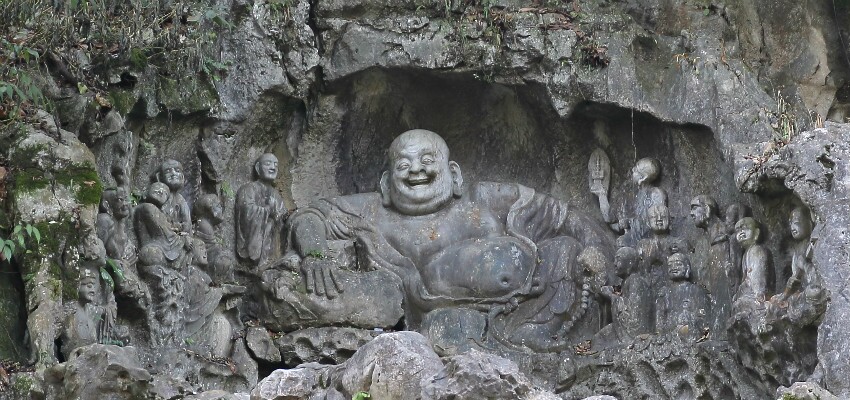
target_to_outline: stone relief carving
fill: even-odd
[[[273,154],[267,153],[259,157],[253,166],[256,180],[242,185],[237,192],[236,201],[236,252],[239,257],[250,262],[255,265],[259,265],[266,261],[278,251],[283,219],[287,216],[287,211],[282,198],[273,185],[274,180],[277,176],[278,160]]]
[[[675,332],[681,337],[699,338],[709,333],[707,319],[709,305],[707,292],[690,280],[691,265],[687,256],[682,253],[674,253],[667,258],[667,276],[669,280],[661,290],[656,300],[656,329],[660,332]]]
[[[610,185],[611,171],[610,161],[604,150],[597,148],[591,155],[588,164],[588,176],[590,188],[590,192],[598,198],[600,210],[604,221],[609,223],[613,222],[610,213],[610,206],[608,198],[608,194]]]
[[[813,224],[808,210],[798,206],[792,210],[789,221],[791,238],[795,241],[790,249],[791,257],[791,276],[788,280],[783,291],[775,296],[772,301],[778,302],[782,305],[793,304],[799,309],[810,305],[815,307],[825,303],[826,294],[823,288],[823,284],[820,276],[812,263],[812,249],[816,239],[811,237],[813,228]]]
[[[395,138],[388,151],[388,167],[380,177],[379,191],[316,200],[290,215],[275,185],[279,160],[268,152],[252,163],[253,179],[241,186],[235,196],[198,193],[190,204],[180,193],[186,181],[181,163],[168,159],[158,167],[141,203],[131,213],[126,185],[104,190],[96,225],[105,255],[90,254],[92,270],[80,280],[79,302],[68,303],[62,341],[63,354],[88,343],[119,343],[185,350],[205,367],[202,379],[223,382],[235,377],[248,382],[258,359],[265,363],[281,363],[298,343],[277,343],[276,337],[321,328],[329,341],[346,328],[362,333],[375,328],[416,330],[428,337],[442,356],[475,349],[508,354],[557,354],[567,351],[586,352],[642,341],[648,336],[671,333],[689,344],[724,338],[761,345],[766,354],[777,349],[753,337],[791,332],[816,323],[828,299],[811,259],[813,225],[808,211],[799,207],[790,214],[789,279],[783,291],[770,297],[771,259],[759,225],[742,204],[732,203],[723,212],[713,197],[674,198],[669,206],[666,192],[660,187],[661,165],[655,158],[641,158],[629,172],[637,186],[631,215],[614,218],[608,200],[612,174],[610,158],[598,148],[587,162],[590,193],[596,196],[601,215],[585,215],[580,208],[516,183],[466,183],[460,165],[450,159],[447,143],[434,132],[413,129]],[[130,307],[143,317],[145,334],[132,338],[116,320],[116,304]],[[124,274],[114,275],[117,303],[96,269],[108,259],[117,262]],[[187,355],[167,356],[162,368],[175,368]],[[670,215],[688,207],[692,226],[683,232],[682,215]],[[610,227],[623,227],[616,250]],[[232,231],[223,223],[229,206],[233,208]],[[201,182],[201,190],[219,191],[217,182]],[[344,362],[350,352],[333,352],[333,362]],[[588,349],[576,349],[576,342],[592,337]],[[220,363],[240,359],[245,363],[232,369]],[[124,225],[132,215],[133,231]]]
[[[667,195],[664,190],[656,186],[659,177],[661,173],[661,166],[659,160],[652,158],[642,158],[636,162],[631,171],[631,178],[638,188],[635,199],[633,218],[629,220],[628,229],[626,237],[630,245],[644,238],[653,230],[651,227],[651,217],[648,211],[654,206],[667,206]]]
[[[194,235],[204,243],[209,262],[206,270],[214,282],[234,282],[233,270],[235,259],[222,247],[223,241],[215,228],[224,221],[222,204],[218,196],[214,194],[206,194],[197,199],[194,204],[193,215],[194,223]]]
[[[517,184],[482,183],[465,187],[460,166],[449,158],[449,150],[442,138],[430,131],[415,130],[402,133],[390,146],[388,170],[382,174],[380,193],[367,193],[322,200],[292,216],[292,248],[297,254],[308,292],[330,298],[347,288],[332,260],[314,255],[326,253],[328,239],[347,239],[356,241],[370,263],[393,273],[403,282],[405,301],[405,323],[409,329],[419,330],[443,347],[498,346],[545,351],[563,345],[563,338],[569,328],[588,309],[589,293],[582,293],[597,284],[585,281],[578,260],[585,260],[589,270],[603,274],[610,258],[610,244],[600,224],[557,200]]]
[[[130,215],[131,210],[126,191],[123,187],[105,189],[100,204],[100,212],[97,217],[96,226],[98,236],[104,244],[107,257],[115,262],[122,273],[113,275],[116,286],[116,294],[131,299],[133,304],[140,309],[145,309],[149,304],[149,297],[139,279],[136,267],[137,260],[136,247],[127,234],[126,220]]]
[[[61,336],[62,345],[61,352],[66,359],[70,352],[79,347],[91,344],[111,344],[122,343],[119,339],[120,331],[116,333],[116,317],[117,307],[109,287],[103,284],[99,271],[86,268],[81,271],[77,293],[79,300],[66,307],[65,328]]]
[[[185,177],[181,163],[174,160],[166,160],[160,166],[155,175],[156,182],[161,182],[166,184],[169,190],[168,198],[160,206],[160,208],[177,231],[187,233],[191,233],[192,225],[189,206],[185,199],[179,192],[185,184]]]
[[[740,243],[744,250],[742,261],[742,281],[735,296],[732,310],[736,318],[752,316],[758,314],[756,311],[763,310],[767,295],[768,274],[771,260],[769,251],[760,244],[761,230],[757,221],[750,217],[745,217],[736,223],[735,227],[736,233],[735,239]]]
[[[737,289],[738,280],[740,275],[731,258],[734,254],[731,245],[730,236],[727,232],[725,224],[720,218],[717,204],[714,199],[706,195],[698,195],[690,201],[690,216],[695,226],[705,233],[696,239],[694,258],[698,260],[696,264],[698,273],[694,276],[694,281],[702,285],[711,294],[711,330],[716,334],[722,334],[725,330],[727,321],[731,314],[731,306],[733,297]]]
[[[621,284],[617,285],[607,285],[602,288],[601,294],[611,302],[612,318],[611,324],[602,329],[614,332],[599,332],[602,337],[613,334],[617,341],[623,341],[640,334],[652,332],[654,319],[653,310],[653,299],[645,294],[651,293],[651,282],[648,274],[642,269],[643,265],[639,251],[632,247],[619,247],[614,258],[614,271]]]

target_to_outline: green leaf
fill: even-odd
[[[12,249],[9,247],[4,247],[3,250],[4,259],[7,260],[11,260],[12,254]]]
[[[105,268],[101,267],[100,270],[101,277],[109,284],[110,288],[114,288],[114,282],[111,276]]]
[[[118,279],[122,281],[126,279],[124,276],[123,271],[117,261],[113,259],[107,259],[107,264],[112,270],[118,278]]]
[[[78,88],[78,90],[81,95],[86,93],[88,90],[87,86],[81,82],[78,82],[77,86]]]
[[[29,236],[31,237],[33,235],[32,230],[33,229],[32,225],[28,225],[30,224],[26,225],[25,229],[28,235]]]
[[[19,243],[21,248],[25,247],[25,244],[23,235],[18,235],[17,238],[18,243]]]
[[[22,226],[20,225],[16,225],[13,230],[12,235],[15,235],[22,231]]]
[[[362,392],[357,392],[352,398],[352,400],[362,400],[371,399],[371,395],[367,392],[360,391]]]
[[[33,227],[33,233],[35,236],[37,244],[40,244],[40,236],[41,238],[40,232],[37,227]]]

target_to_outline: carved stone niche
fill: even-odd
[[[671,253],[687,253],[693,268],[690,286],[695,294],[713,285],[705,281],[706,256],[694,254],[695,243],[709,235],[689,218],[692,198],[710,192],[721,210],[740,199],[732,174],[712,133],[706,127],[668,125],[646,114],[598,104],[580,104],[568,118],[559,117],[549,104],[541,104],[534,85],[513,87],[476,82],[463,76],[374,69],[335,82],[337,99],[349,106],[339,110],[327,104],[318,105],[330,120],[339,122],[341,141],[330,145],[318,135],[303,138],[319,150],[358,156],[344,157],[332,168],[320,164],[322,158],[301,154],[310,180],[337,182],[330,196],[308,196],[307,176],[294,178],[293,194],[302,206],[289,220],[289,255],[264,273],[266,303],[272,315],[265,321],[286,332],[307,327],[347,326],[367,329],[388,326],[417,330],[431,338],[443,355],[474,348],[506,354],[519,361],[568,354],[592,354],[605,346],[616,348],[656,333],[656,301],[630,300],[644,317],[623,334],[593,337],[614,319],[614,300],[601,295],[603,285],[624,296],[623,286],[644,287],[649,294],[666,285],[666,259]],[[640,263],[622,277],[613,272],[614,233],[606,224],[639,218],[635,211],[640,188],[630,173],[638,160],[649,157],[659,160],[659,173],[651,186],[666,194],[668,220],[651,245],[658,262]],[[395,202],[401,192],[399,171],[433,162],[441,165],[445,207],[419,209]],[[438,133],[445,142],[446,158],[403,160],[386,154],[398,134],[420,125]],[[713,313],[713,307],[698,307],[699,323],[686,323],[691,330],[682,336],[684,348],[724,337],[726,319]],[[590,189],[593,177],[591,153],[599,147],[608,157],[610,171],[601,175],[608,183],[609,219],[604,218],[599,200]],[[541,230],[527,234],[516,228],[540,215],[543,209],[558,217],[559,204],[570,204],[564,225],[533,222]],[[329,254],[333,240],[353,240],[358,267]],[[370,317],[354,322],[350,316],[364,316],[391,303],[403,318],[403,325]],[[595,267],[594,254],[584,254],[598,227],[606,250],[600,252],[603,267]],[[505,273],[503,249],[517,248],[518,274]],[[368,312],[357,306],[342,307],[354,293],[361,303],[379,304]],[[477,235],[463,228],[480,222],[482,231],[496,227],[497,235]],[[713,229],[726,232],[722,211],[716,209]],[[444,149],[435,138],[422,138],[417,151],[427,146]],[[382,293],[376,294],[356,289],[371,280]],[[411,178],[412,186],[434,184],[427,176]],[[542,260],[535,268],[521,268],[525,259]],[[505,277],[500,286],[486,284],[490,276]],[[387,121],[381,131],[373,128],[374,121]],[[366,278],[366,274],[385,274],[384,280]],[[381,88],[367,93],[356,89],[363,86]],[[569,230],[580,220],[583,232]],[[557,260],[562,269],[554,268],[546,260]],[[634,237],[636,250],[644,237]],[[541,373],[551,383],[559,378]],[[403,95],[413,88],[418,96]],[[410,249],[433,246],[417,253]],[[515,241],[517,235],[532,239]]]

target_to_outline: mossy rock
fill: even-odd
[[[167,110],[180,113],[186,115],[201,112],[207,112],[219,103],[218,96],[214,86],[204,78],[200,76],[191,77],[178,80],[160,76],[158,84],[158,92],[157,96],[159,104]]]
[[[122,115],[128,115],[138,101],[138,95],[131,90],[117,89],[109,91],[109,99],[113,107]]]

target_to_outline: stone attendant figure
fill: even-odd
[[[613,223],[610,213],[610,206],[608,198],[608,194],[610,183],[611,170],[610,161],[605,152],[601,149],[596,149],[591,155],[588,165],[588,174],[590,189],[591,193],[595,195],[598,199],[600,209],[604,222]]]
[[[725,332],[725,325],[731,314],[732,299],[737,288],[737,273],[733,272],[734,265],[730,258],[729,237],[726,233],[725,225],[719,217],[717,204],[712,198],[706,195],[700,195],[692,198],[690,215],[696,227],[705,231],[705,235],[697,240],[695,254],[701,256],[699,272],[694,280],[698,282],[710,292],[712,314],[712,332]]]
[[[667,286],[662,289],[656,301],[656,330],[661,333],[675,331],[681,336],[697,337],[701,336],[709,325],[707,321],[708,303],[707,293],[704,289],[690,281],[690,261],[684,253],[676,253],[669,256],[667,260],[667,275],[669,279]]]
[[[223,212],[221,203],[217,195],[212,194],[208,194],[198,198],[194,205],[193,216],[195,220],[194,231],[194,235],[204,243],[209,261],[209,265],[207,270],[213,281],[218,283],[225,282],[233,281],[232,270],[234,259],[221,248],[220,240],[216,233],[215,227],[223,221]]]
[[[678,243],[678,241],[670,237],[669,232],[670,223],[668,206],[661,204],[655,204],[646,211],[644,224],[649,230],[646,238],[639,241],[639,249],[643,259],[644,265],[643,269],[656,275],[656,280],[658,280],[658,276],[663,276],[665,272],[658,268],[658,267],[664,264],[667,256],[672,253],[671,248],[673,243]]]
[[[98,237],[103,241],[107,257],[115,261],[123,272],[123,277],[112,276],[116,283],[118,293],[133,300],[138,307],[142,308],[146,306],[145,294],[137,276],[136,267],[137,256],[135,246],[128,238],[125,225],[126,218],[130,215],[130,207],[125,189],[120,188],[108,188],[103,191],[96,225]]]
[[[186,254],[184,248],[187,243],[184,235],[180,235],[175,229],[161,207],[168,201],[169,189],[164,183],[154,182],[148,188],[144,202],[137,206],[134,215],[134,224],[140,247],[139,260],[142,265],[158,265],[171,264]]]
[[[273,154],[265,153],[254,163],[254,170],[257,180],[242,185],[238,191],[236,199],[235,222],[236,252],[239,257],[256,265],[264,263],[278,250],[282,223],[287,214],[287,210],[280,195],[274,186],[274,181],[277,176],[278,160]]]
[[[157,182],[165,183],[169,189],[169,195],[165,202],[160,207],[174,227],[180,232],[191,233],[192,225],[189,206],[185,199],[179,192],[185,184],[185,177],[181,163],[175,160],[170,159],[163,162],[160,167],[155,176]]]
[[[78,289],[78,301],[72,302],[66,311],[65,328],[62,335],[62,343],[61,352],[67,358],[70,352],[79,347],[97,343],[108,343],[112,339],[112,331],[114,326],[116,307],[114,299],[109,292],[103,290],[100,275],[89,268],[82,268]]]
[[[772,298],[772,302],[788,308],[788,313],[792,320],[801,320],[805,323],[812,323],[813,319],[823,312],[827,297],[822,280],[811,260],[813,243],[811,236],[813,226],[808,208],[798,207],[792,210],[789,223],[792,239],[796,240],[791,250],[791,274],[783,291]]]
[[[168,198],[168,188],[164,183],[154,182],[149,186],[144,203],[137,205],[134,216],[134,223],[140,248],[139,259],[139,272],[150,288],[153,303],[152,312],[148,314],[148,321],[152,342],[156,345],[175,344],[179,342],[182,329],[182,313],[185,307],[184,297],[185,279],[184,270],[187,266],[188,250],[192,248],[191,237],[182,232],[175,232],[175,228],[160,208]]]
[[[733,266],[731,271],[736,283],[740,283],[742,278],[741,275],[742,268],[741,264],[743,257],[743,249],[741,245],[738,241],[733,239],[736,235],[735,225],[742,219],[751,215],[749,207],[739,203],[732,203],[726,207],[723,217],[726,233],[729,237],[729,247],[730,257]]]
[[[627,244],[634,243],[646,237],[653,230],[646,223],[649,219],[649,211],[652,206],[658,205],[667,206],[667,197],[666,192],[655,185],[661,172],[661,167],[659,161],[653,158],[644,158],[637,161],[635,165],[631,170],[633,182],[637,184],[638,188],[638,192],[636,196],[634,210],[634,217],[630,224],[630,229],[626,236],[628,237]]]
[[[404,282],[405,300],[405,320],[408,329],[418,330],[438,343],[478,343],[546,351],[565,345],[561,336],[588,307],[582,296],[582,270],[577,259],[596,265],[587,271],[604,271],[613,250],[604,226],[562,202],[518,184],[481,183],[465,189],[460,166],[449,158],[449,150],[444,140],[434,132],[419,129],[404,132],[391,143],[388,167],[380,179],[380,193],[365,193],[320,200],[294,214],[291,219],[291,247],[297,254],[308,291],[317,295],[336,296],[345,283],[336,280],[337,268],[333,261],[314,254],[328,254],[328,239],[356,240],[360,252],[375,266],[392,272]]]
[[[767,294],[767,286],[770,263],[770,255],[767,249],[758,244],[760,237],[759,223],[750,217],[745,217],[736,223],[736,239],[741,245],[744,250],[742,261],[742,281],[734,298],[733,309],[734,314],[746,314],[763,309]]]
[[[103,242],[106,249],[107,256],[116,260],[135,262],[135,247],[129,239],[126,233],[125,222],[126,218],[130,216],[130,207],[127,197],[126,191],[122,188],[108,188],[103,191],[99,208],[100,212],[97,217],[97,228],[98,236]]]
[[[617,338],[621,340],[634,337],[639,334],[652,332],[653,315],[652,311],[653,307],[651,293],[650,281],[648,275],[640,270],[641,263],[639,251],[632,247],[619,247],[614,258],[615,274],[622,280],[622,284],[619,288],[612,286],[603,286],[601,295],[610,299],[612,308],[612,328],[615,332]]]

